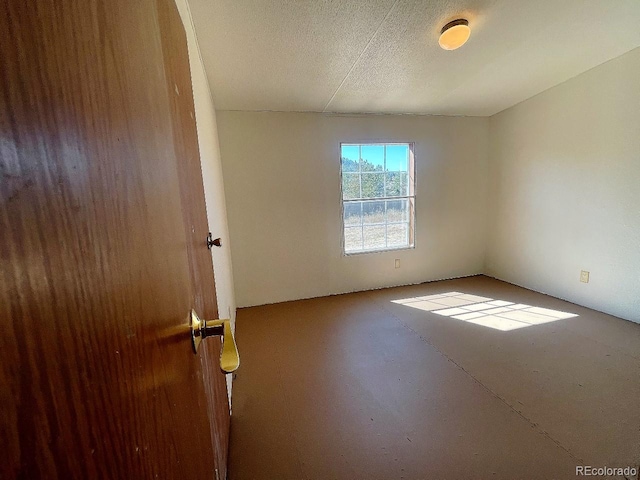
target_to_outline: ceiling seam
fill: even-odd
[[[322,111],[324,113],[339,91],[359,61],[366,51],[384,23],[385,23],[387,19],[399,1],[400,0],[395,0],[395,1],[379,24],[369,40],[357,58],[354,62],[345,76],[325,106]]]

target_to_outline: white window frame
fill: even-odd
[[[416,192],[415,155],[415,142],[341,142],[339,146],[340,178],[340,191],[342,232],[341,236],[342,242],[342,252],[343,256],[347,256],[403,250],[415,249],[415,228],[416,224],[415,203]],[[386,197],[386,173],[394,173],[392,172],[386,172],[386,147],[384,150],[383,171],[385,175],[384,197],[361,198],[344,200],[343,188],[342,146],[358,146],[359,150],[358,173],[362,173],[360,160],[362,157],[361,152],[363,146],[388,146],[391,145],[405,145],[409,147],[408,183],[408,195]],[[394,200],[407,200],[409,208],[409,217],[408,222],[392,222],[391,224],[408,223],[407,245],[405,245],[367,249],[358,250],[346,251],[345,224],[345,204],[358,202],[377,201],[392,201]],[[387,240],[387,229],[390,223],[385,219],[385,244]],[[364,223],[361,221],[362,234],[364,239]]]

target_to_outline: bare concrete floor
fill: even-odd
[[[468,278],[242,309],[238,313],[236,336],[242,362],[234,382],[229,469],[230,479],[575,479],[576,465],[607,466],[637,466],[640,462],[640,325],[479,275]]]

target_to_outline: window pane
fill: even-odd
[[[370,201],[368,202],[363,202],[363,224],[385,223],[385,201]]]
[[[343,172],[342,177],[342,183],[343,199],[355,199],[360,198],[360,173],[355,173]]]
[[[392,224],[387,226],[387,239],[389,247],[393,247],[408,246],[408,224]]]
[[[341,166],[343,201],[343,219],[344,251],[349,254],[361,252],[380,251],[397,248],[405,248],[413,245],[414,213],[414,187],[410,183],[413,176],[413,167],[410,144],[342,144],[341,149]]]
[[[345,227],[344,231],[345,241],[345,252],[354,251],[358,251],[362,250],[362,227],[359,226],[355,227]]]
[[[342,172],[358,172],[359,152],[359,145],[342,145],[341,152]]]
[[[409,222],[409,201],[404,199],[401,200],[393,200],[387,201],[387,222]]]
[[[349,202],[344,204],[344,226],[355,225],[362,225],[362,202]]]
[[[402,171],[407,172],[409,165],[409,145],[386,145],[386,171]]]
[[[384,196],[384,173],[362,173],[362,198],[380,198]]]
[[[377,171],[383,172],[384,168],[384,145],[363,145],[361,148],[361,168],[363,172],[368,171],[370,172]]]
[[[386,172],[386,196],[408,196],[409,192],[408,186],[408,172]]]
[[[364,249],[367,250],[382,248],[386,247],[385,234],[385,226],[366,226],[366,224],[363,228],[364,242]]]

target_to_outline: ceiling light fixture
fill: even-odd
[[[468,25],[468,21],[465,19],[457,19],[448,23],[442,28],[439,40],[439,45],[446,50],[454,50],[460,47],[466,43],[470,35],[471,31]]]

